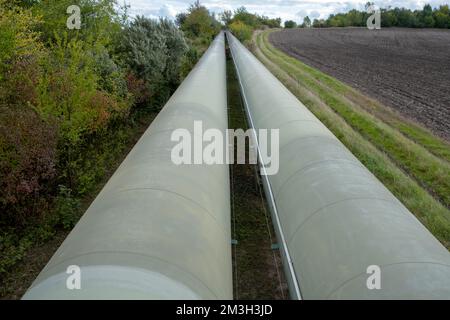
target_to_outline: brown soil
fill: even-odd
[[[331,28],[329,29],[292,29],[272,33],[269,38],[272,44],[286,53],[344,82],[395,109],[405,116],[423,124],[442,137],[450,141],[450,30],[385,28],[377,31],[372,31],[365,28]]]

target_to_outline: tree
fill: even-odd
[[[306,16],[304,19],[303,23],[303,27],[310,28],[311,26],[311,21],[309,17],[310,16]]]
[[[435,27],[440,28],[449,28],[450,26],[450,13],[449,6],[447,5],[443,5],[439,7],[439,9],[434,12],[433,15],[435,22]]]
[[[434,27],[441,28],[450,28],[450,18],[449,5],[442,5],[438,8],[433,9],[428,3],[420,10],[411,11],[411,10],[404,8],[393,8],[389,6],[386,8],[381,8],[381,22],[383,27],[393,27],[430,28]],[[353,9],[345,13],[332,14],[325,20],[315,19],[313,23],[312,22],[313,27],[334,27],[365,26],[368,18],[372,13],[367,12],[373,10],[374,2],[367,2],[365,6],[365,11],[361,11]],[[310,18],[306,17],[301,27],[308,27]]]
[[[267,19],[263,21],[263,25],[264,24],[271,28],[279,28],[281,24],[281,18],[276,18],[274,19]]]
[[[346,15],[346,20],[348,25],[353,26],[365,26],[366,24],[366,20],[368,19],[364,19],[364,14],[361,12],[357,10],[350,10]]]
[[[211,39],[219,32],[220,28],[219,24],[213,15],[209,12],[207,8],[201,5],[199,1],[197,1],[189,7],[188,12],[185,17],[180,17],[182,22],[180,28],[185,32],[188,37],[193,38],[203,37],[204,38]]]
[[[411,10],[403,8],[395,8],[394,10],[394,14],[397,18],[397,25],[400,27],[414,27],[417,25],[417,21],[415,16],[413,12]]]
[[[235,10],[234,15],[233,21],[240,21],[248,26],[249,26],[254,29],[258,29],[261,25],[260,21],[257,15],[248,12],[246,8],[243,6]]]
[[[175,23],[178,27],[182,27],[185,22],[187,17],[187,13],[183,12],[179,13],[178,13],[175,18]]]
[[[252,28],[241,21],[237,20],[232,22],[229,26],[229,27],[231,31],[239,40],[243,42],[251,39],[253,30]]]
[[[279,28],[281,24],[281,18],[270,18],[266,16],[250,13],[247,10],[244,6],[243,6],[236,9],[232,18],[231,22],[239,21],[248,26],[253,30],[262,28],[264,26],[271,28]],[[229,12],[226,17],[229,18],[230,14]]]
[[[314,19],[312,26],[315,28],[322,28],[326,27],[326,21],[322,19],[318,20],[320,19]]]
[[[225,26],[228,26],[232,21],[233,15],[232,11],[228,10],[224,10],[220,15],[220,21],[222,21]]]
[[[392,27],[397,26],[398,22],[397,18],[394,12],[394,11],[389,8],[387,9],[381,9],[381,23],[382,27]]]
[[[284,22],[284,27],[287,28],[295,28],[297,27],[297,23],[295,21],[291,20],[288,20]]]
[[[433,10],[431,6],[432,5],[426,4],[428,5],[425,5],[422,11],[418,14],[419,16],[420,25],[427,28],[431,28],[434,27],[435,22],[433,16]]]

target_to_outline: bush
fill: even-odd
[[[63,37],[68,34],[68,40],[80,40],[91,45],[102,45],[107,47],[113,45],[122,31],[121,28],[120,9],[117,5],[117,0],[38,0],[32,8],[36,16],[42,16],[42,23],[39,28],[44,43],[49,44],[54,42],[59,38]],[[66,10],[71,5],[78,5],[81,9],[82,18],[81,23],[81,28],[78,30],[73,30],[68,33],[66,22],[68,17]]]
[[[165,78],[172,90],[176,89],[180,82],[180,70],[183,58],[188,49],[186,42],[183,35],[176,27],[173,23],[168,20],[164,19],[159,21],[161,31],[165,38],[165,45],[167,49],[167,59],[165,69]]]
[[[119,98],[124,98],[128,95],[127,86],[125,72],[121,69],[111,57],[105,47],[101,46],[94,51],[91,51],[93,56],[94,67],[94,71],[99,77],[98,82],[99,88],[109,93],[110,94],[115,95]]]
[[[146,83],[143,79],[139,79],[134,73],[130,71],[126,77],[126,83],[128,92],[132,95],[135,106],[140,107],[144,106],[148,104],[152,95],[151,92]]]
[[[184,79],[194,67],[200,58],[200,56],[198,52],[194,47],[190,47],[189,49],[183,58],[182,64],[180,72],[181,78]]]
[[[6,105],[35,106],[37,102],[38,96],[37,88],[42,75],[42,70],[40,66],[40,58],[35,56],[31,56],[27,57],[23,57],[10,62],[9,69],[2,82],[0,79],[0,104]]]
[[[65,229],[71,230],[74,226],[80,218],[79,213],[80,203],[79,199],[74,198],[70,189],[60,184],[58,195],[56,200],[55,209],[56,210],[55,223],[61,225]]]
[[[15,5],[15,1],[4,0],[0,0],[0,81],[5,79],[5,74],[9,71],[11,66],[20,59],[36,56],[42,53],[43,47],[38,40],[40,34],[33,29],[41,22],[39,18],[35,17],[29,9],[24,9]]]
[[[39,41],[39,34],[33,30],[40,22],[39,18],[33,16],[31,10],[22,8],[16,5],[15,1],[0,0],[0,105],[4,106],[14,104],[25,106],[36,102],[36,87],[40,73],[40,69],[39,65],[41,57],[45,54],[44,48]]]
[[[27,107],[8,108],[4,107],[0,109],[0,206],[2,214],[0,221],[24,226],[28,219],[36,218],[42,213],[39,209],[46,206],[46,198],[52,191],[52,186],[56,177],[56,161],[57,131],[55,126],[41,120],[35,112]]]
[[[125,29],[122,41],[121,52],[126,63],[135,75],[144,80],[152,93],[154,93],[154,103],[159,106],[164,104],[180,80],[180,70],[183,56],[187,50],[187,46],[183,36],[182,32],[177,29],[175,25],[167,20],[154,20],[139,16]]]
[[[253,29],[249,26],[239,20],[235,21],[229,25],[229,28],[234,35],[242,42],[250,40],[252,36]]]
[[[101,85],[101,76],[97,75],[96,61],[90,47],[81,41],[77,40],[67,40],[67,38],[57,38],[56,44],[52,46],[52,52],[45,61],[44,65],[45,75],[39,85],[39,98],[37,108],[44,118],[55,117],[59,122],[61,140],[68,144],[74,145],[80,142],[84,135],[90,134],[104,130],[110,119],[127,116],[130,106],[130,101],[114,92],[110,93],[98,89]]]

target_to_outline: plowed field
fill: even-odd
[[[418,121],[445,139],[450,140],[450,30],[424,29],[383,29],[376,31],[371,31],[365,28],[341,28],[337,29],[292,29],[271,33],[269,39],[275,47],[311,66],[316,68],[356,88],[386,105],[395,109],[408,118]]]

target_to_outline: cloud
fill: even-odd
[[[177,11],[173,6],[166,4],[164,4],[159,10],[159,16],[168,18],[173,19],[177,13]]]
[[[331,0],[248,0],[201,0],[201,4],[205,5],[209,10],[217,14],[225,10],[234,10],[241,6],[245,6],[248,11],[273,18],[277,17],[281,17],[283,21],[288,20],[293,20],[301,23],[307,15],[312,19],[319,18],[327,18],[329,15],[348,11],[352,9],[364,10],[364,7],[368,0],[347,0],[343,1]],[[131,5],[130,12],[131,15],[145,15],[153,18],[162,17],[173,19],[177,13],[186,11],[190,5],[195,0],[125,0]],[[372,0],[378,7],[404,7],[414,10],[422,8],[425,4],[429,3],[434,7],[450,2],[443,0],[386,0],[380,1]],[[123,1],[119,0],[119,4]]]

